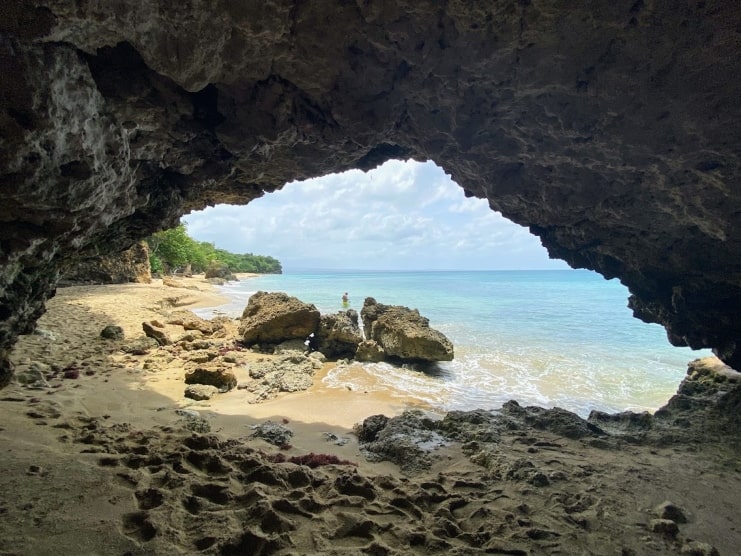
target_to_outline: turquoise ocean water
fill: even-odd
[[[656,410],[674,394],[689,361],[711,353],[670,346],[662,327],[638,322],[627,307],[628,291],[623,285],[587,271],[557,270],[553,271],[313,272],[261,276],[219,288],[232,300],[227,305],[196,311],[206,318],[215,314],[240,316],[251,294],[257,291],[282,291],[315,305],[323,314],[340,311],[342,293],[348,291],[352,308],[360,311],[365,297],[373,297],[380,303],[414,307],[455,344],[455,360],[434,365],[425,372],[384,364],[356,363],[335,368],[324,380],[327,386],[357,390],[384,390],[391,395],[426,403],[439,410],[496,409],[509,399],[547,407],[558,406],[586,416],[592,408],[607,411]]]

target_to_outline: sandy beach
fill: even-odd
[[[21,337],[11,356],[18,375],[36,367],[46,376],[46,385],[12,384],[0,393],[4,420],[0,429],[0,555],[301,554],[736,554],[741,541],[737,518],[741,505],[741,458],[723,443],[646,445],[612,439],[572,438],[535,428],[502,431],[492,449],[482,450],[485,440],[443,443],[432,452],[430,468],[409,474],[390,461],[370,462],[361,451],[352,426],[371,415],[397,416],[409,407],[404,400],[380,393],[357,392],[327,387],[320,380],[333,364],[317,369],[311,389],[301,392],[285,393],[261,403],[249,403],[249,391],[236,388],[204,402],[185,398],[183,363],[175,351],[154,350],[143,356],[121,351],[126,341],[142,336],[142,321],[160,321],[173,339],[186,334],[181,326],[166,323],[174,312],[226,302],[199,276],[166,287],[163,283],[60,287],[33,334]],[[254,427],[268,420],[292,430],[291,444],[279,447],[253,435]],[[235,353],[236,369],[273,356],[242,350]],[[320,454],[340,463],[310,467],[301,463],[307,454]],[[100,332],[108,324],[122,327],[125,340],[101,339]],[[661,505],[668,502],[683,515],[668,518]],[[193,429],[192,415],[208,429]]]

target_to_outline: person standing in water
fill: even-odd
[[[349,301],[349,297],[347,292],[345,292],[342,297],[342,304],[343,308],[345,308],[349,307],[350,302]]]

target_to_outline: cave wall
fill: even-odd
[[[632,292],[630,303],[637,318],[664,325],[673,344],[712,348],[728,363],[740,369],[741,254],[739,166],[741,155],[741,7],[736,0],[711,2],[619,1],[607,6],[586,1],[394,1],[236,2],[232,0],[138,1],[5,0],[0,19],[0,131],[0,378],[9,380],[7,353],[18,334],[30,332],[63,267],[97,252],[126,249],[148,234],[172,225],[186,212],[218,203],[246,203],[291,181],[354,168],[370,169],[391,158],[434,159],[468,194],[488,199],[490,206],[538,235],[552,256],[621,280]]]
[[[100,284],[151,283],[152,279],[149,257],[149,247],[147,241],[141,241],[125,251],[118,253],[103,252],[89,258],[74,258],[66,268],[62,268],[58,284],[62,286]]]

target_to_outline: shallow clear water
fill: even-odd
[[[592,408],[611,411],[656,409],[668,400],[685,374],[688,361],[711,353],[670,346],[662,327],[638,322],[627,307],[628,290],[616,281],[608,281],[589,271],[550,271],[350,272],[320,272],[262,276],[221,287],[233,302],[215,309],[231,316],[240,316],[251,294],[257,291],[283,291],[315,305],[323,314],[342,310],[341,295],[348,291],[352,307],[359,311],[366,296],[374,297],[380,303],[414,307],[455,344],[455,360],[420,369],[400,368],[385,364],[355,364],[334,369],[325,379],[326,385],[357,390],[384,390],[399,397],[426,402],[441,410],[500,407],[506,400],[517,399],[520,403],[562,407],[586,416]],[[211,316],[214,310],[199,310],[200,315]]]

